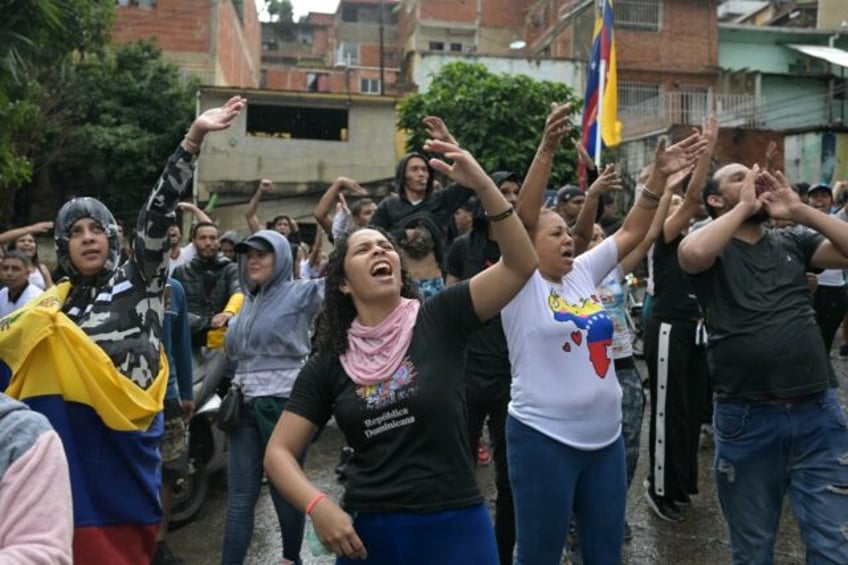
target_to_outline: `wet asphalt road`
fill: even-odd
[[[709,442],[702,447],[700,461],[700,494],[695,497],[683,523],[673,524],[657,519],[643,498],[644,490],[642,484],[647,474],[648,456],[647,449],[647,413],[643,423],[642,447],[638,469],[629,494],[627,516],[633,531],[633,539],[626,546],[624,563],[638,565],[661,564],[710,564],[730,562],[728,538],[715,493],[712,468],[713,449]],[[225,477],[221,474],[215,478],[206,507],[197,521],[169,534],[168,541],[173,551],[188,564],[206,565],[219,562],[222,543],[226,495]],[[282,556],[279,529],[266,487],[263,488],[256,514],[256,528],[246,563],[250,565],[279,565]],[[334,470],[343,441],[337,428],[331,424],[310,451],[307,462],[307,473],[318,486],[338,500],[343,488],[336,480]],[[800,564],[804,562],[804,548],[799,538],[797,526],[786,503],[775,553],[775,564]],[[494,502],[493,469],[492,465],[478,468],[478,480],[492,507]],[[833,360],[840,382],[839,394],[844,406],[848,404],[848,360]],[[304,564],[329,564],[335,561],[330,557],[312,557],[305,541],[302,553]]]

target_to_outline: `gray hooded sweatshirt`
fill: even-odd
[[[247,254],[240,253],[238,259],[240,282],[245,294],[245,301],[239,313],[230,321],[225,342],[228,358],[237,363],[236,380],[240,380],[239,375],[256,372],[277,372],[288,374],[301,368],[311,351],[309,329],[323,302],[324,296],[324,279],[292,280],[292,252],[286,237],[273,230],[261,230],[249,237],[244,243],[259,239],[271,245],[274,255],[274,267],[269,281],[262,288],[252,284],[247,277]],[[287,395],[290,390],[279,390],[275,395]],[[250,391],[245,391],[246,396],[251,396]]]

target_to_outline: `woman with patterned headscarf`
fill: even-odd
[[[74,561],[80,563],[106,562],[112,564],[149,563],[155,548],[156,531],[161,519],[159,492],[160,445],[163,429],[161,413],[168,372],[162,345],[163,299],[168,267],[168,228],[174,223],[176,205],[192,177],[194,160],[207,133],[228,128],[246,103],[237,95],[220,108],[210,109],[195,119],[186,136],[170,159],[139,215],[133,238],[133,255],[121,264],[118,225],[105,204],[86,196],[69,201],[59,210],[53,229],[59,265],[68,277],[42,295],[43,299],[4,319],[0,336],[0,357],[13,372],[7,393],[47,416],[63,441],[70,468],[74,516]]]

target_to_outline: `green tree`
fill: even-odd
[[[34,173],[51,159],[43,151],[47,132],[64,119],[64,110],[58,102],[58,88],[69,65],[76,60],[84,60],[88,52],[95,50],[106,44],[114,13],[114,0],[0,0],[0,116],[0,198],[0,221],[10,218],[16,198],[20,199]]]
[[[91,195],[102,199],[117,216],[132,221],[140,204],[156,179],[164,163],[189,125],[194,113],[196,82],[181,82],[178,69],[162,60],[160,50],[149,40],[101,50],[97,55],[75,65],[65,84],[65,110],[72,118],[72,127],[68,128],[62,151],[51,166],[51,176],[61,188],[62,196]]]
[[[565,84],[535,80],[523,75],[492,74],[481,64],[457,62],[444,65],[434,77],[426,93],[413,94],[400,103],[398,126],[408,131],[407,151],[420,151],[427,135],[421,120],[429,114],[441,117],[462,146],[473,154],[487,171],[506,170],[524,174],[529,167],[541,138],[551,102],[572,102],[576,115],[582,105],[573,90]],[[550,182],[553,187],[573,180],[577,153],[568,142],[564,142],[555,160]]]
[[[273,22],[289,23],[293,23],[293,9],[290,0],[268,0],[266,3],[266,9]]]

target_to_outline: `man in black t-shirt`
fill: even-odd
[[[788,490],[807,550],[808,562],[848,563],[848,545],[843,532],[848,516],[844,485],[848,485],[848,422],[835,394],[836,379],[818,329],[805,274],[808,269],[848,268],[848,224],[804,204],[783,177],[734,163],[719,169],[704,190],[704,199],[713,222],[683,239],[678,252],[681,267],[690,277],[705,317],[708,334],[707,351],[715,398],[716,485],[723,513],[729,527],[734,563],[772,563],[773,550],[784,497]],[[763,223],[768,218],[793,222],[813,229],[767,229]]]
[[[496,316],[469,337],[465,363],[465,393],[466,417],[471,455],[475,461],[484,423],[488,417],[494,455],[496,496],[495,507],[495,530],[500,564],[511,563],[515,544],[515,519],[512,492],[510,487],[506,453],[505,426],[508,405],[510,400],[511,370],[506,340],[500,316]],[[471,232],[455,239],[447,261],[447,285],[451,286],[470,278],[498,262],[501,255],[499,245],[490,238],[489,222],[476,203]],[[491,178],[511,204],[515,203],[521,182],[517,174],[507,172],[494,172]]]

